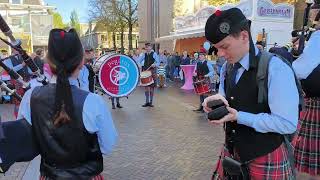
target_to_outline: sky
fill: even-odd
[[[81,23],[82,22],[88,22],[88,1],[90,0],[44,0],[45,4],[47,4],[51,6],[55,6],[57,8],[56,11],[60,13],[63,18],[64,23],[66,23],[70,21],[70,16],[71,12],[75,9],[77,12]]]

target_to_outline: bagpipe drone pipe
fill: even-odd
[[[32,59],[22,47],[21,45],[21,41],[16,39],[15,39],[10,28],[1,15],[0,16],[0,28],[3,33],[10,39],[10,42],[0,37],[0,41],[1,40],[6,44],[17,51],[21,55],[23,60],[26,64],[37,77],[37,80],[43,84],[44,85],[48,84],[48,80],[45,78],[47,77],[42,74],[41,74],[40,70],[36,64],[34,63]]]

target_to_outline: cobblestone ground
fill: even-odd
[[[185,92],[176,87],[171,87],[163,89],[159,89],[156,94],[155,103],[155,108],[142,108],[141,106],[144,102],[143,90],[140,88],[128,99],[121,100],[125,108],[113,110],[113,116],[120,134],[120,140],[116,148],[110,155],[105,157],[105,168],[103,173],[107,178],[119,180],[128,179],[132,180],[137,179],[210,179],[214,163],[218,156],[218,152],[221,147],[222,139],[222,132],[221,127],[217,127],[209,126],[203,114],[195,113],[192,110],[198,107],[199,98],[192,92]]]
[[[182,85],[178,83],[164,89],[157,89],[154,108],[144,108],[140,106],[144,103],[143,89],[140,87],[127,99],[121,99],[121,104],[125,107],[122,109],[111,110],[116,125],[120,136],[119,141],[112,153],[104,157],[104,169],[103,174],[105,178],[113,180],[139,180],[164,179],[173,180],[177,179],[196,180],[206,180],[211,178],[215,160],[217,160],[223,139],[223,133],[221,127],[208,126],[204,114],[192,112],[198,105],[198,97],[191,91],[183,91],[178,88]],[[0,180],[21,179],[26,171],[29,163],[16,163],[5,176],[0,176]],[[4,105],[0,105],[0,112],[3,119],[13,119],[12,114],[12,106]],[[301,176],[297,179],[308,179],[307,176]],[[110,101],[106,99],[110,106]]]

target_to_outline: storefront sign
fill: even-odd
[[[293,17],[294,10],[292,6],[287,4],[284,4],[276,5],[271,2],[267,0],[259,0],[257,6],[257,12],[258,16],[263,17],[283,18],[287,18],[289,19]]]

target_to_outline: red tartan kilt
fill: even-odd
[[[99,174],[101,175],[98,175],[92,178],[91,180],[105,180],[103,176],[104,175]],[[50,180],[52,179],[47,178],[44,176],[40,176],[39,180]]]
[[[320,98],[305,98],[306,107],[305,111],[301,112],[299,120],[298,131],[293,143],[295,148],[294,154],[295,158],[295,164],[297,171],[309,174],[315,176],[320,174]]]
[[[281,146],[274,151],[266,155],[257,158],[250,162],[248,166],[251,180],[260,180],[264,179],[273,180],[288,180],[292,179],[293,175],[290,164],[288,161],[287,150],[284,143]],[[222,180],[226,179],[223,174],[223,169],[221,160],[220,159],[217,163],[218,171],[218,179]],[[230,154],[228,152],[224,152],[222,156],[222,157],[227,156]]]

